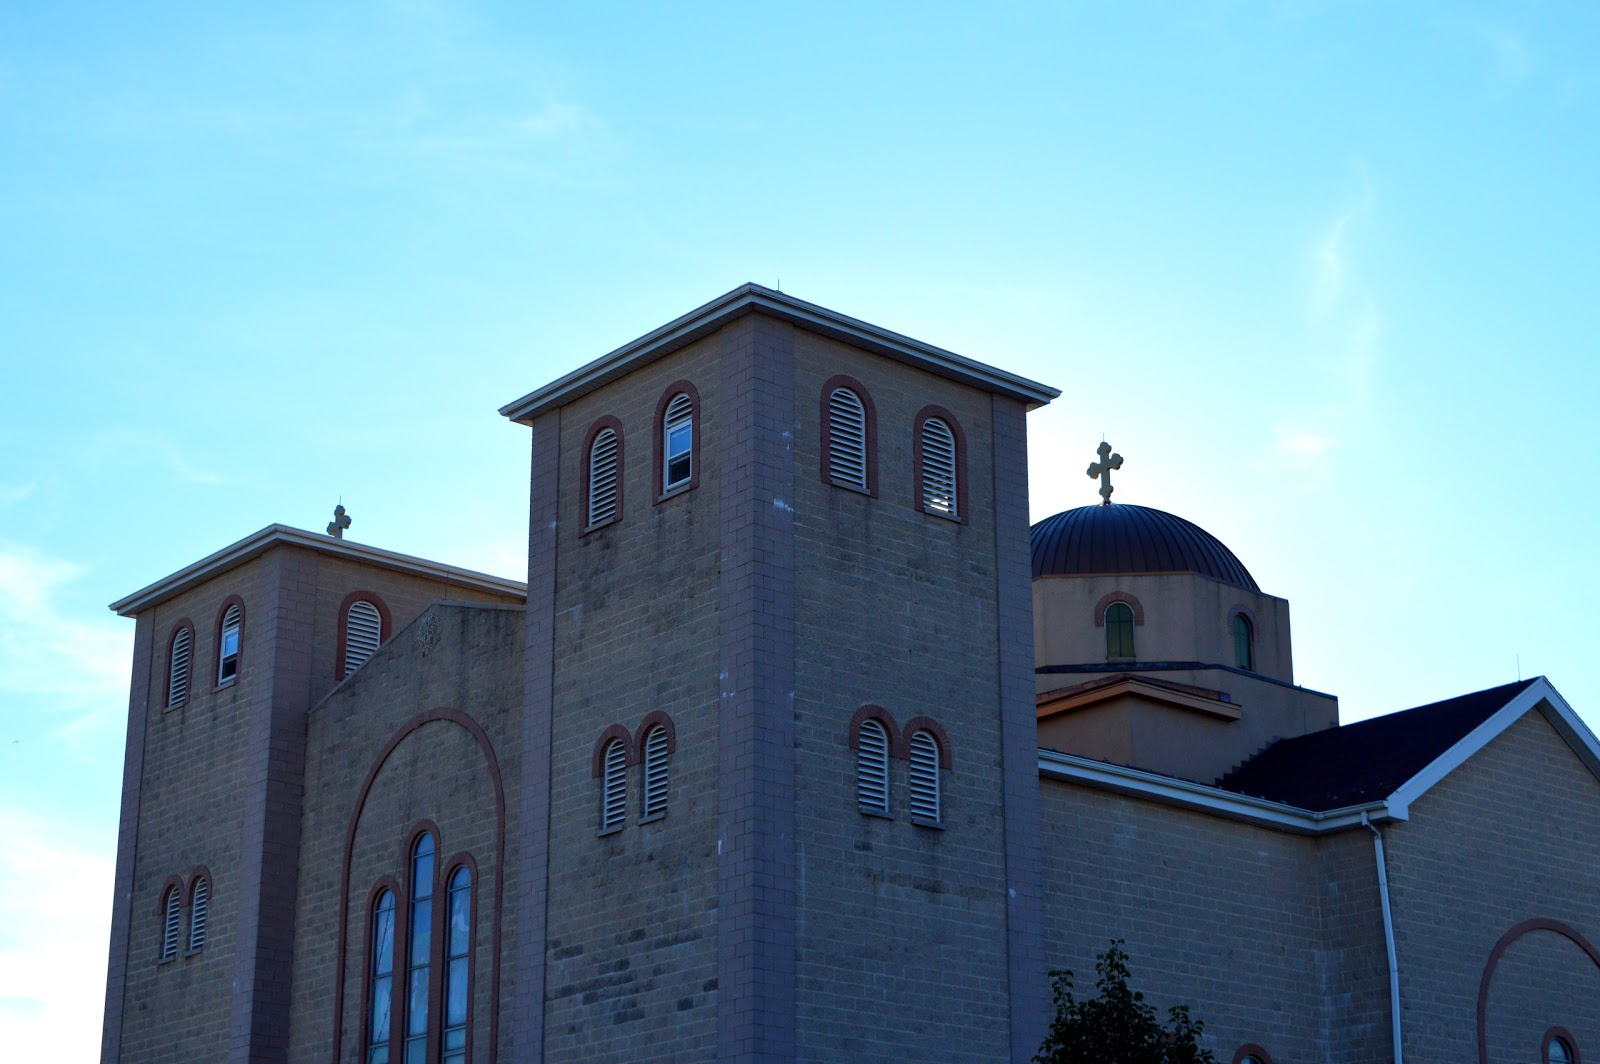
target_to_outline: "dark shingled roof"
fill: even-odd
[[[1031,531],[1033,576],[1192,572],[1258,593],[1260,589],[1241,561],[1213,535],[1180,517],[1150,507],[1119,504],[1085,506],[1059,513],[1034,525]]]
[[[1320,812],[1384,799],[1536,681],[1531,679],[1277,742],[1225,775],[1217,784],[1221,789]]]

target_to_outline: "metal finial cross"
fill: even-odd
[[[344,530],[351,526],[352,520],[346,513],[342,503],[336,506],[334,513],[334,519],[327,527],[327,534],[342,540]]]
[[[1101,460],[1090,464],[1086,474],[1091,478],[1098,478],[1102,481],[1098,492],[1102,497],[1102,505],[1110,505],[1113,490],[1110,474],[1112,470],[1120,469],[1123,463],[1122,455],[1112,453],[1112,446],[1103,440],[1097,450]]]

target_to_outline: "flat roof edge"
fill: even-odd
[[[759,312],[943,376],[1024,402],[1031,410],[1060,396],[1060,390],[753,283],[747,283],[500,408],[501,415],[524,424],[545,410],[566,404],[626,373],[661,358],[748,313]]]
[[[275,546],[296,546],[393,570],[492,593],[526,597],[525,583],[358,543],[316,534],[281,524],[273,524],[110,604],[109,608],[121,616],[130,617],[258,556]]]

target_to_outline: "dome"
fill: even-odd
[[[1059,513],[1034,525],[1031,532],[1033,578],[1049,575],[1076,575],[1192,572],[1257,593],[1260,588],[1240,560],[1218,539],[1189,521],[1157,509],[1118,503],[1110,505],[1089,505]]]

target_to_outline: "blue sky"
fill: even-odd
[[[100,991],[83,958],[104,956],[132,629],[104,604],[275,520],[320,530],[341,495],[363,542],[520,577],[527,505],[525,431],[498,418],[497,406],[748,279],[1062,387],[1063,398],[1030,419],[1034,518],[1097,500],[1084,471],[1103,433],[1126,458],[1115,498],[1170,509],[1215,532],[1294,613],[1297,680],[1339,695],[1351,720],[1543,672],[1593,726],[1600,722],[1595,544],[1600,246],[1600,23],[1585,5],[1217,2],[1163,4],[920,4],[483,6],[425,2],[263,6],[12,4],[0,14],[0,716],[0,909],[15,913],[49,870],[60,923],[0,926],[0,1031],[59,1060],[96,1058]],[[76,927],[84,952],[62,950],[60,927]]]

